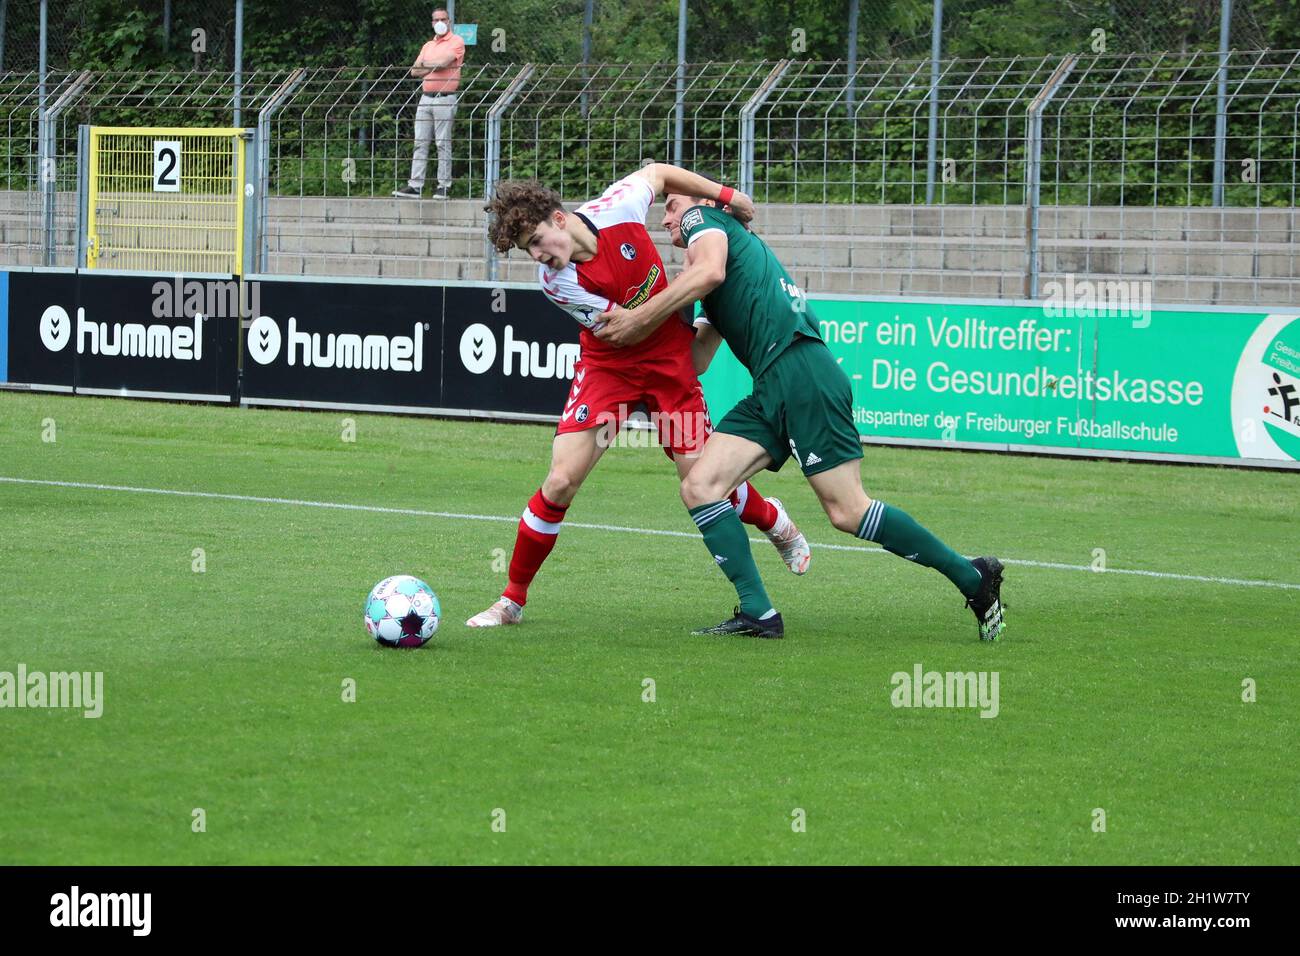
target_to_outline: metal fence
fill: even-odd
[[[237,88],[231,73],[172,71],[145,73],[81,72],[48,74],[43,108],[37,74],[0,74],[0,262],[24,265],[73,265],[77,255],[78,197],[85,189],[78,179],[80,159],[87,158],[79,140],[80,126],[135,126],[231,127],[237,101],[246,116],[255,112],[284,78],[283,74],[245,74]]]
[[[676,162],[748,188],[764,207],[758,226],[801,283],[820,291],[1020,297],[1063,273],[1135,277],[1153,283],[1158,301],[1300,303],[1294,246],[1297,173],[1300,167],[1300,52],[1212,53],[1041,56],[938,61],[936,100],[929,96],[932,61],[776,61],[691,64],[684,72],[681,136],[676,135],[677,64],[523,64],[466,66],[453,131],[453,200],[401,200],[389,196],[409,176],[418,85],[403,67],[320,69],[245,75],[240,95],[243,125],[257,129],[258,266],[271,272],[526,279],[533,269],[515,253],[501,262],[486,245],[482,201],[498,178],[539,177],[576,203],[650,159]],[[32,74],[0,74],[0,175],[4,182],[3,261],[70,261],[75,245],[77,127],[82,124],[227,126],[234,122],[235,92],[231,74],[171,71],[146,74],[54,74],[49,79],[43,124]],[[55,179],[41,181],[42,156]]]

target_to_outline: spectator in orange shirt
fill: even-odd
[[[415,143],[410,178],[407,186],[394,191],[393,195],[402,198],[420,198],[424,184],[431,140],[436,140],[438,159],[438,187],[433,198],[447,199],[452,181],[452,158],[451,135],[461,69],[465,53],[464,41],[452,32],[449,14],[444,8],[437,8],[431,13],[435,37],[424,44],[409,72],[410,76],[421,79],[422,91],[415,119]]]

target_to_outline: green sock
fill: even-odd
[[[874,500],[860,523],[856,536],[879,544],[890,552],[922,565],[936,569],[950,580],[967,597],[973,595],[980,587],[981,575],[970,561],[946,545],[902,510]]]
[[[723,500],[690,509],[690,514],[703,534],[704,542],[717,563],[736,588],[740,601],[740,608],[744,613],[759,617],[772,609],[772,604],[761,581],[744,527],[729,500]]]

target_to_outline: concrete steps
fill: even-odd
[[[41,266],[45,265],[44,254],[39,246],[0,243],[0,267],[12,267]],[[70,248],[56,250],[54,266],[71,267],[74,263],[74,251]]]
[[[800,283],[813,292],[916,295],[931,294],[1016,298],[1023,293],[1025,261],[1025,210],[1019,206],[898,206],[789,204],[760,206],[755,228]],[[1041,282],[1068,273],[1095,281],[1139,279],[1152,282],[1155,301],[1218,303],[1263,302],[1274,306],[1300,302],[1300,209],[1055,207],[1040,210]],[[485,280],[485,215],[482,200],[406,200],[381,196],[270,198],[267,240],[270,270],[287,274]],[[41,238],[39,195],[33,192],[0,192],[0,265],[37,265]],[[75,194],[60,192],[56,236],[61,260],[72,258]],[[497,259],[498,281],[533,282],[537,267],[521,252]],[[661,205],[650,211],[651,232],[672,275],[682,267],[683,251],[672,248],[659,226]],[[179,214],[168,223],[189,230],[202,224],[201,212]],[[133,197],[101,197],[101,210],[125,209]],[[140,227],[114,228],[121,240],[141,239]],[[222,237],[214,230],[209,246],[220,246]]]
[[[1043,270],[1082,273],[1120,273],[1135,277],[1178,275],[1218,278],[1288,278],[1300,276],[1300,251],[1290,243],[1220,244],[1210,249],[1181,241],[1117,240],[1102,244],[1084,240],[1044,237],[1039,246]],[[815,245],[799,235],[763,235],[763,239],[791,271],[805,268],[915,271],[921,269],[985,272],[1023,271],[1025,260],[1024,238],[964,236],[937,237],[851,236],[820,235]],[[468,264],[485,256],[483,232],[459,226],[430,231],[426,226],[322,224],[315,230],[305,230],[297,223],[272,227],[268,242],[271,253],[306,257],[361,256],[384,260],[409,257],[463,260]],[[682,263],[682,252],[659,242],[659,252],[672,269]],[[506,260],[525,260],[522,253],[512,251]]]

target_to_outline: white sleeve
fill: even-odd
[[[598,199],[591,201],[578,208],[599,228],[629,222],[644,224],[648,212],[656,197],[653,188],[645,177],[633,174],[611,185]]]
[[[613,307],[608,299],[590,292],[579,285],[575,268],[570,264],[564,270],[554,271],[539,265],[539,278],[544,294],[556,305],[585,327],[592,331],[599,331],[606,323],[599,317]]]
[[[688,245],[693,244],[699,237],[712,232],[717,232],[725,235],[725,231],[719,227],[710,226],[700,229],[698,229],[691,234],[688,240]]]
[[[719,232],[725,236],[725,231],[721,226],[710,223],[704,218],[701,206],[691,207],[682,217],[678,226],[682,234],[686,236],[686,242],[688,250],[688,262],[690,261],[689,248],[699,236],[712,232]]]

